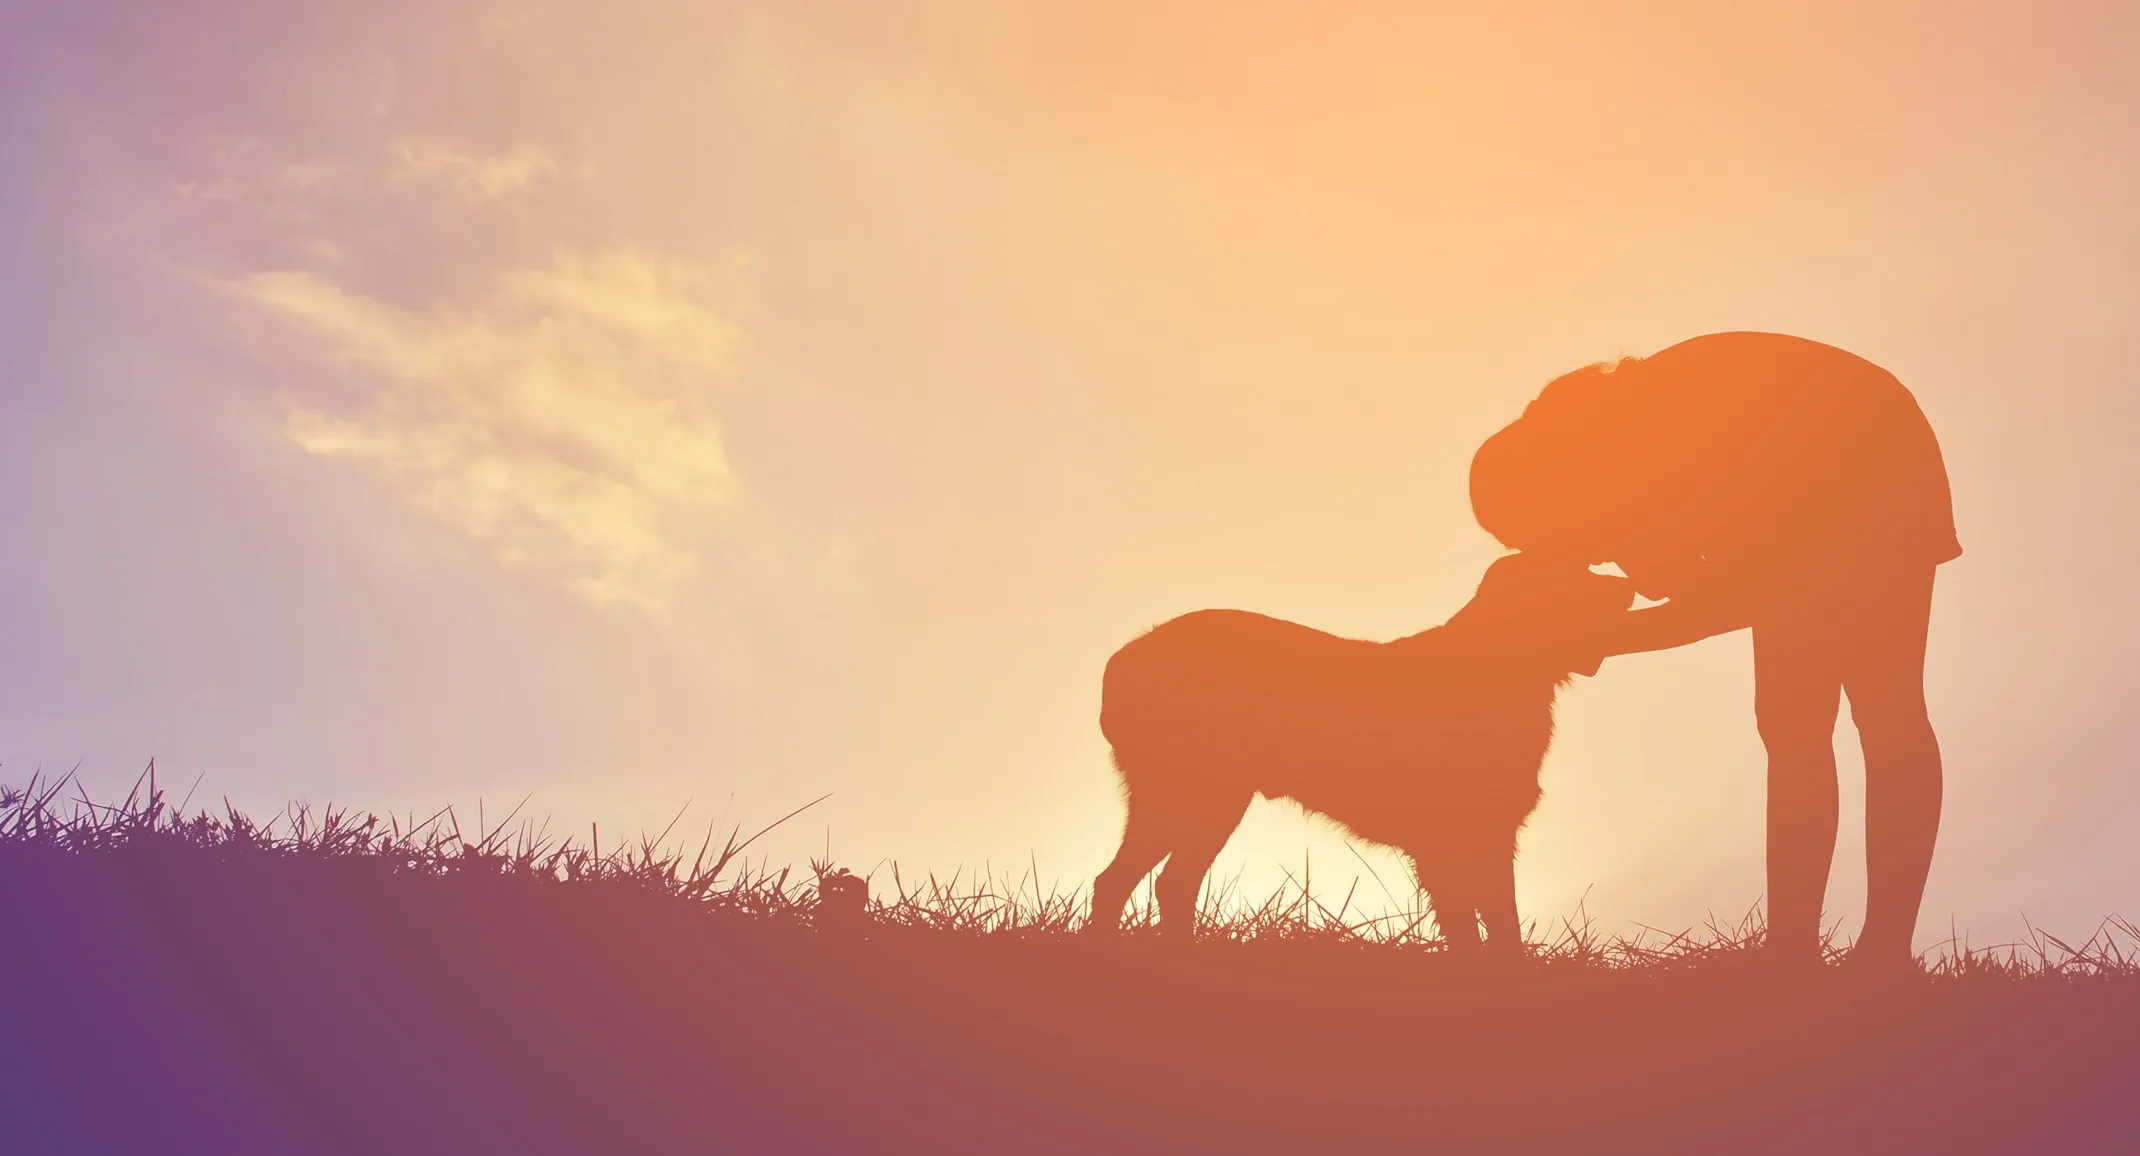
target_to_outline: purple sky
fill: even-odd
[[[2125,7],[1838,5],[1769,16],[1654,3],[1609,20],[1571,4],[1536,16],[1360,5],[1309,16],[1132,6],[781,5],[17,4],[0,17],[0,780],[74,767],[99,791],[121,790],[153,755],[166,781],[266,812],[295,799],[401,811],[530,803],[565,829],[658,827],[689,798],[691,823],[765,820],[828,791],[834,798],[768,852],[922,871],[1026,864],[1077,886],[1107,858],[1121,814],[1095,722],[1100,664],[1138,629],[1197,606],[1238,605],[1365,637],[1393,637],[1445,618],[1494,554],[1462,502],[1469,451],[1557,372],[1717,329],[1779,329],[1853,348],[1909,383],[1943,438],[1966,556],[1941,573],[1929,687],[1950,766],[1946,830],[1919,939],[2011,936],[2022,919],[2082,933],[2107,913],[2140,914],[2127,821],[2138,803],[2136,694],[2140,251],[2140,94]],[[1520,869],[1526,911],[1665,926],[1742,911],[1760,895],[1760,763],[1744,637],[1616,663],[1571,693]],[[1260,804],[1218,871],[1265,889],[1306,852],[1340,894],[1358,865],[1329,830]],[[1853,734],[1844,727],[1846,817],[1831,910],[1862,906]]]

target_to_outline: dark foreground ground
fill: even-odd
[[[862,936],[815,931],[801,915],[727,911],[624,881],[562,882],[483,870],[423,872],[362,856],[213,853],[167,838],[89,850],[21,837],[0,845],[0,1152],[275,1153],[1811,1152],[2140,1152],[2140,979],[1972,976],[1880,986],[1831,971],[1785,985],[1734,962],[1628,971],[1542,966],[1497,976],[1463,971],[1438,954],[1328,942],[1166,945],[1137,934],[1109,941],[876,926]]]

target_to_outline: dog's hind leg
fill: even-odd
[[[1162,931],[1185,938],[1194,935],[1197,902],[1205,875],[1238,825],[1254,795],[1252,791],[1244,791],[1201,799],[1192,815],[1186,815],[1156,887],[1161,915]]]
[[[1148,799],[1142,806],[1134,794],[1129,801],[1129,811],[1121,844],[1112,861],[1099,873],[1093,884],[1090,917],[1085,928],[1095,931],[1113,931],[1118,929],[1122,912],[1137,883],[1165,858],[1175,840],[1161,814]]]

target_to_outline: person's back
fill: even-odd
[[[1754,627],[1757,723],[1770,755],[1769,827],[1770,943],[1801,959],[1813,954],[1837,819],[1833,734],[1840,694],[1847,690],[1866,753],[1869,900],[1863,947],[1875,957],[1906,957],[1934,841],[1940,803],[1940,758],[1923,703],[1923,664],[1934,569],[1959,555],[1945,466],[1933,433],[1911,393],[1887,371],[1838,348],[1779,334],[1736,332],[1696,337],[1653,355],[1581,369],[1550,382],[1518,420],[1486,441],[1472,464],[1472,498],[1480,524],[1509,547],[1620,565],[1645,595],[1670,599],[1665,605],[1634,612],[1614,654],[1669,648],[1745,626]]]
[[[1806,339],[1770,333],[1732,332],[1693,338],[1652,355],[1577,370],[1550,383],[1516,423],[1494,440],[1515,440],[1532,473],[1562,495],[1537,495],[1532,502],[1562,501],[1581,506],[1581,530],[1655,594],[1672,592],[1672,578],[1688,561],[1707,560],[1715,577],[1751,581],[1887,562],[1935,565],[1959,555],[1944,464],[1936,441],[1914,398],[1892,374],[1846,351]],[[1483,507],[1480,521],[1505,539],[1525,537],[1519,527],[1498,528]]]

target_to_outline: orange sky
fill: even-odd
[[[404,810],[519,801],[563,826],[658,827],[689,797],[693,819],[765,819],[831,791],[770,853],[941,873],[991,862],[1080,886],[1111,852],[1120,812],[1095,719],[1101,663],[1139,629],[1198,606],[1241,606],[1364,637],[1407,634],[1451,613],[1496,551],[1471,521],[1462,482],[1472,449],[1560,371],[1720,329],[1779,329],[1853,349],[1911,385],[1943,440],[1966,556],[1941,571],[1928,688],[1949,761],[1948,812],[1919,941],[1959,926],[1980,940],[2140,910],[2123,817],[2133,811],[2136,472],[2133,437],[2140,81],[2126,64],[2140,25],[2121,5],[1547,5],[1508,7],[1057,4],[340,4],[32,4],[0,22],[0,525],[12,547],[0,575],[0,779],[74,765],[108,786],[157,755],[166,778],[261,809],[295,798]],[[1518,872],[1526,914],[1672,926],[1742,911],[1760,895],[1761,770],[1745,637],[1616,661],[1572,691]],[[1260,891],[1312,855],[1319,889],[1343,891],[1359,864],[1330,831],[1260,804],[1215,871]],[[1860,789],[1845,727],[1845,815],[1831,911],[1861,907]]]

